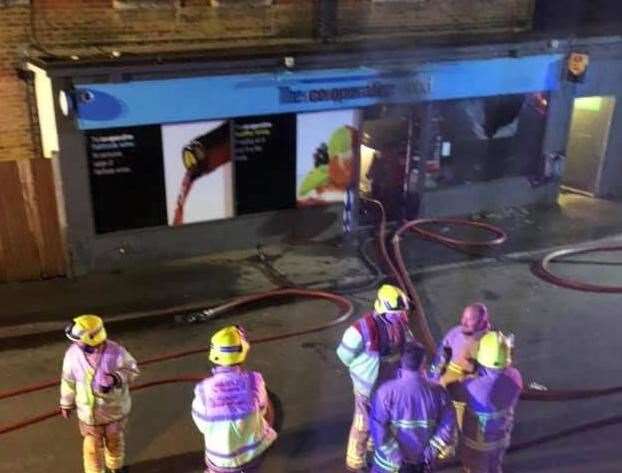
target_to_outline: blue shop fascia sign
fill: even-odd
[[[562,55],[538,55],[518,58],[502,58],[423,64],[411,67],[391,68],[372,68],[366,67],[294,72],[286,71],[270,73],[179,78],[163,80],[150,80],[121,83],[85,84],[76,87],[78,127],[83,130],[114,128],[142,125],[174,123],[285,113],[300,113],[327,110],[361,108],[380,103],[403,103],[548,91],[558,88],[562,59]]]
[[[431,76],[423,74],[416,74],[411,77],[396,83],[381,82],[377,80],[365,85],[341,87],[324,85],[314,89],[306,90],[289,86],[279,86],[279,104],[330,103],[335,103],[339,104],[345,101],[349,102],[356,99],[389,100],[399,97],[405,100],[409,97],[413,99],[431,94]]]

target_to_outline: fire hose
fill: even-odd
[[[16,423],[0,427],[0,435],[14,431],[39,423],[57,416],[61,414],[60,408],[56,408],[56,409],[31,417]],[[174,378],[162,379],[135,385],[131,388],[133,392],[136,391],[155,386],[185,382],[198,382],[205,378],[205,376],[197,375],[187,375]],[[57,381],[54,385],[58,384]],[[46,385],[45,387],[50,387]]]
[[[566,256],[609,251],[622,251],[622,246],[616,245],[610,246],[581,248],[572,248],[555,251],[547,255],[535,264],[532,268],[534,274],[546,281],[558,286],[581,291],[603,293],[622,293],[622,286],[605,285],[601,285],[583,282],[561,277],[554,274],[550,268],[550,264],[556,259]]]
[[[325,330],[342,323],[350,318],[353,312],[353,305],[346,297],[326,292],[291,288],[287,288],[239,297],[220,305],[207,310],[206,315],[211,318],[218,316],[237,308],[264,300],[280,297],[306,297],[325,300],[332,302],[339,306],[341,310],[340,315],[329,322],[313,326],[306,329],[287,332],[249,340],[250,343],[255,344],[265,343],[309,334]],[[0,435],[8,433],[46,420],[54,417],[60,413],[58,408],[13,424],[0,426]],[[201,347],[201,348],[164,354],[144,360],[139,361],[139,365],[143,366],[193,355],[209,351],[209,348]],[[35,392],[57,386],[60,382],[56,379],[34,385],[0,393],[0,400]],[[155,386],[180,382],[197,382],[204,378],[196,376],[182,376],[176,378],[156,380],[133,386],[132,391]]]

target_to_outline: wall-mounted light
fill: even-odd
[[[58,101],[59,107],[63,115],[67,117],[73,112],[74,108],[73,93],[64,90],[60,90],[58,97]]]

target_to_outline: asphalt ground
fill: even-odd
[[[551,241],[546,241],[547,231],[540,231],[540,240],[535,249],[474,258],[460,256],[431,265],[415,266],[415,258],[431,258],[430,253],[414,252],[408,261],[437,339],[455,323],[464,304],[483,300],[490,308],[496,327],[516,335],[515,363],[528,383],[535,382],[546,387],[574,389],[622,384],[619,354],[621,295],[578,292],[553,286],[533,276],[529,265]],[[262,371],[277,404],[281,427],[277,444],[269,451],[261,472],[343,471],[343,460],[352,407],[351,383],[334,352],[346,324],[316,334],[253,346],[248,367]],[[618,456],[618,440],[622,434],[620,395],[600,399],[554,403],[520,402],[512,444],[536,440],[534,447],[507,455],[505,472],[587,472],[622,472]],[[172,316],[119,319],[110,325],[110,337],[123,343],[139,360],[159,354],[208,346],[210,334],[227,323],[242,323],[254,338],[328,321],[337,311],[330,303],[318,301],[287,301],[252,308],[223,319],[189,325]],[[168,472],[193,473],[202,471],[202,438],[191,421],[192,384],[178,384],[158,387],[136,393],[128,433],[128,459],[133,472]],[[81,471],[81,447],[76,421],[57,418],[0,437],[0,472]],[[58,377],[66,342],[58,329],[28,333],[42,336],[38,343],[17,344],[11,332],[26,329],[26,325],[5,326],[2,350],[0,391]],[[334,244],[334,256],[327,257],[325,246],[318,245],[306,250],[304,262],[295,261],[290,254],[269,253],[272,268],[298,284],[343,283],[349,277],[364,285],[374,276],[358,258],[351,255],[347,265],[334,263],[340,248]],[[622,283],[622,258],[619,252],[574,256],[569,263],[554,263],[554,269],[564,275],[597,282]],[[59,399],[56,388],[0,402],[0,423],[4,424],[55,408]],[[209,372],[205,354],[145,367],[141,381]],[[242,291],[273,288],[276,282],[254,262],[240,266],[240,273],[257,271],[210,295],[215,302]],[[600,238],[615,229],[614,219],[598,228],[583,228],[575,221],[576,233],[567,234],[566,239]],[[610,425],[546,441],[538,440],[597,420]],[[371,290],[352,290],[349,295],[360,311],[369,308],[375,293]],[[27,329],[37,329],[62,322],[54,318],[31,324]],[[605,216],[585,211],[585,219],[603,223]],[[128,305],[141,304],[126,295]],[[518,226],[534,224],[522,222],[513,214]],[[606,240],[619,243],[620,238],[613,236]],[[607,203],[606,212],[617,210]],[[45,303],[32,299],[32,306]],[[136,300],[144,295],[134,290]],[[325,269],[317,270],[318,260]]]

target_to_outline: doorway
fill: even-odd
[[[593,197],[598,196],[602,169],[607,147],[610,127],[615,106],[615,97],[605,96],[594,96],[590,97],[578,97],[574,101],[570,131],[567,146],[567,160],[562,179],[562,189]]]

